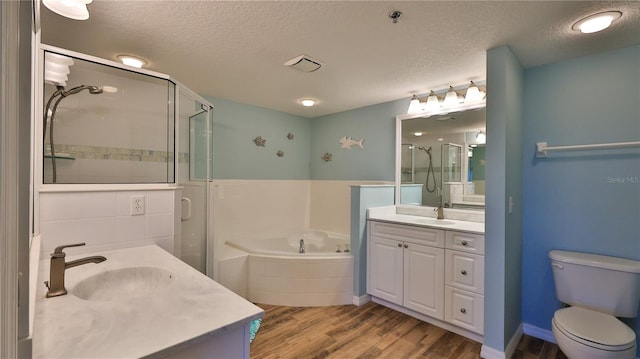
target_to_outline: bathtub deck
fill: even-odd
[[[473,359],[480,358],[481,345],[463,337],[374,303],[369,303],[359,307],[352,305],[308,308],[276,306],[257,304],[266,311],[260,330],[250,348],[252,359],[303,358],[410,358],[418,357]],[[567,359],[555,345],[524,335],[513,357],[515,359]]]

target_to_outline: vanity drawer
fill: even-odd
[[[484,257],[480,255],[472,254],[464,252],[446,249],[445,254],[445,284],[454,287],[480,294],[484,293]]]
[[[483,327],[484,295],[478,294],[456,289],[449,286],[445,286],[445,321],[458,326],[483,335]]]
[[[369,228],[371,236],[381,237],[394,240],[412,242],[420,244],[444,248],[445,238],[445,231],[443,230],[408,225],[404,225],[374,221],[369,221]]]
[[[458,250],[476,254],[484,254],[484,235],[480,234],[476,234],[463,232],[451,231],[446,231],[446,248]]]

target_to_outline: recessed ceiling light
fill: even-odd
[[[414,135],[415,136],[419,137],[423,135],[423,133],[421,132],[415,132]]]
[[[303,106],[307,107],[311,107],[314,106],[317,102],[316,100],[312,99],[302,99],[298,102]]]
[[[124,64],[130,66],[138,68],[142,68],[145,65],[147,65],[147,61],[141,58],[130,55],[118,55],[117,58],[120,61]]]
[[[583,33],[592,33],[596,32],[601,31],[609,27],[611,24],[622,16],[622,13],[618,11],[608,11],[588,16],[575,23],[572,27],[573,30],[579,31]]]

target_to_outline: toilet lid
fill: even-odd
[[[569,307],[555,311],[554,320],[559,329],[575,340],[584,344],[607,350],[625,350],[635,344],[635,332],[615,317],[610,315],[579,307]]]

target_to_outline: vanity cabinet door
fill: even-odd
[[[403,243],[404,253],[404,307],[408,308],[426,315],[442,320],[444,319],[444,296],[443,292],[444,284],[444,249],[410,243]]]
[[[403,244],[399,241],[374,236],[370,236],[368,243],[367,280],[367,293],[371,295],[399,305],[403,304]]]

